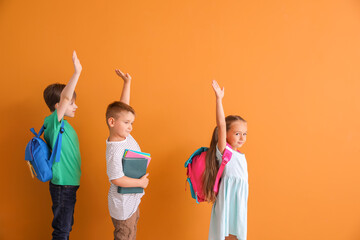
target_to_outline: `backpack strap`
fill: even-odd
[[[232,156],[232,152],[228,149],[230,148],[227,143],[227,145],[222,156],[222,161],[217,174],[213,190],[216,194],[218,192],[220,179],[222,175],[224,169],[226,165],[230,160]]]
[[[62,121],[61,125],[60,130],[55,143],[54,148],[52,151],[50,159],[51,166],[54,162],[55,159],[55,162],[59,162],[60,160],[61,149],[62,141],[62,136],[65,130],[64,127],[64,119],[62,119]],[[56,156],[55,154],[56,152]]]
[[[43,125],[39,132],[40,133],[35,133],[37,132],[33,129],[35,128],[31,128],[30,130],[35,136],[39,138],[42,134],[43,133],[45,128],[44,129],[44,125]]]
[[[198,155],[201,155],[202,152],[205,152],[209,149],[206,147],[202,147],[198,149],[188,158],[188,159],[185,163],[185,168],[187,168],[189,164],[191,164],[194,157]]]

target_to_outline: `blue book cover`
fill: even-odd
[[[146,174],[148,159],[144,158],[129,158],[123,157],[122,161],[123,165],[123,171],[125,175],[127,177],[139,179]],[[137,193],[143,193],[144,189],[140,187],[131,187],[127,188],[123,187],[118,187],[118,193],[124,194]]]

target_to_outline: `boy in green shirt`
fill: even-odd
[[[75,113],[77,106],[75,103],[76,97],[75,88],[82,70],[82,67],[74,50],[73,55],[74,73],[67,85],[57,83],[49,85],[44,91],[44,99],[52,114],[45,118],[44,125],[44,139],[52,150],[60,131],[61,123],[64,120],[64,132],[62,138],[61,154],[59,162],[54,162],[52,167],[53,175],[49,188],[52,201],[52,209],[54,217],[52,223],[53,231],[52,235],[54,240],[69,239],[69,235],[71,231],[74,220],[74,210],[76,199],[76,192],[80,186],[81,166],[81,161],[78,138],[76,132],[68,122],[62,118],[66,117],[75,117]]]

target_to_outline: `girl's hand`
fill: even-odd
[[[115,71],[117,75],[121,77],[124,81],[126,83],[130,82],[132,78],[131,77],[129,74],[129,73],[124,74],[123,72],[118,69],[115,70]]]
[[[76,74],[80,74],[82,70],[82,67],[78,58],[77,59],[77,55],[74,49],[73,56],[72,56],[75,72]]]
[[[212,82],[212,86],[216,95],[216,98],[221,99],[224,97],[224,87],[221,89],[217,82],[215,81],[217,80],[213,80]]]

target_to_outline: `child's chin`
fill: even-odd
[[[123,138],[126,138],[130,135],[128,134],[124,134],[120,136]]]
[[[237,149],[241,148],[243,145],[244,144],[236,144],[235,147]]]

